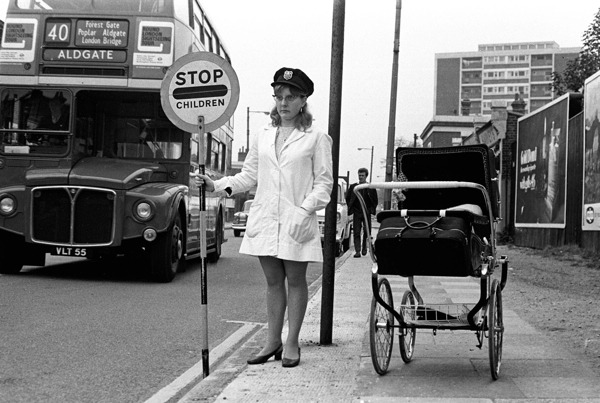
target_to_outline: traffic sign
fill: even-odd
[[[171,122],[181,129],[188,132],[199,132],[198,117],[203,116],[204,126],[201,131],[207,132],[218,128],[228,121],[236,109],[239,99],[239,84],[237,76],[230,64],[224,59],[216,54],[209,52],[194,52],[183,56],[175,61],[168,70],[161,84],[161,102],[164,112]]]

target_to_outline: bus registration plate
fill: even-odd
[[[67,247],[55,247],[55,248],[51,250],[50,255],[60,256],[86,257],[87,253],[87,249],[85,248]]]

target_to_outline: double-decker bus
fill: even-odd
[[[9,0],[0,48],[0,274],[17,274],[24,265],[44,266],[46,254],[92,258],[106,258],[122,254],[138,257],[153,279],[159,282],[170,282],[186,259],[201,256],[199,190],[192,179],[200,160],[199,150],[206,150],[206,172],[216,178],[229,173],[232,155],[233,126],[231,121],[220,128],[202,136],[180,130],[169,121],[162,110],[160,99],[161,82],[168,68],[182,55],[196,51],[212,51],[229,61],[229,56],[197,0]],[[209,194],[206,201],[207,259],[214,262],[219,258],[224,237],[225,200]]]

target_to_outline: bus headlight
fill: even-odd
[[[152,205],[146,201],[141,201],[135,205],[134,210],[134,214],[137,219],[141,221],[148,221],[153,218],[154,214],[154,210]]]
[[[4,195],[0,195],[0,214],[5,215],[9,215],[13,214],[16,210],[17,205],[16,200],[11,196],[6,194]]]

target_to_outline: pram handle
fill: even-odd
[[[482,189],[483,191],[487,192],[486,188],[482,185],[474,182],[456,181],[392,181],[390,182],[375,182],[362,184],[358,184],[354,189],[355,194],[357,190],[368,188],[379,189],[425,189],[448,188],[461,188],[461,187]]]

